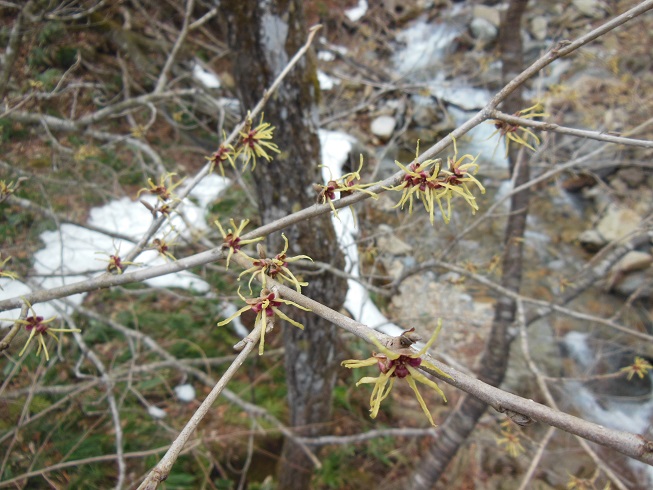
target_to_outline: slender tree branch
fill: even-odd
[[[186,9],[181,30],[171,51],[167,58],[164,66],[157,81],[154,91],[154,93],[159,93],[163,90],[167,82],[168,74],[185,39],[189,31],[189,26],[194,6],[194,0],[186,0]]]
[[[385,437],[438,437],[438,432],[437,428],[392,428],[390,429],[384,429],[372,430],[363,433],[343,436],[333,436],[299,437],[298,440],[310,446],[339,445],[345,445],[362,443],[376,438]]]
[[[526,318],[521,300],[517,300],[518,311],[517,318],[519,324],[521,344],[523,354],[529,368],[535,377],[537,384],[547,403],[553,409],[558,410],[558,407],[547,385],[545,380],[536,364],[530,355],[530,351],[526,331]],[[584,439],[576,435],[576,438],[582,447],[595,463],[606,474],[619,490],[628,490],[615,473],[605,464],[600,459]]]
[[[113,391],[114,385],[104,365],[97,355],[86,344],[81,334],[74,330],[72,333],[77,344],[82,352],[83,356],[90,360],[99,372],[101,381],[105,385],[107,400],[112,417],[115,435],[116,456],[118,469],[118,475],[115,490],[123,489],[126,470],[126,466],[124,458],[123,435],[120,413]],[[76,328],[74,321],[69,315],[61,312],[67,323],[72,329]]]
[[[37,213],[54,220],[59,223],[67,223],[117,239],[124,240],[130,242],[135,242],[134,237],[99,227],[73,220],[51,210],[26,199],[11,195],[8,200],[8,204],[13,204],[21,207],[26,210]]]
[[[30,478],[37,476],[41,476],[47,473],[68,468],[76,468],[84,465],[97,463],[108,462],[118,459],[116,454],[105,455],[92,457],[76,460],[68,461],[49,466],[45,468],[28,472],[5,481],[0,481],[0,488],[14,486]],[[125,459],[137,458],[141,459],[148,456],[157,455],[166,450],[171,446],[163,446],[152,449],[127,453],[123,455]],[[194,441],[185,448],[182,455],[191,451],[202,441]]]
[[[310,30],[307,41],[297,52],[267,90],[257,104],[248,114],[252,121],[262,110],[269,98],[271,96],[291,70],[309,49],[317,32],[321,26],[317,25]],[[125,261],[131,261],[145,248],[149,241],[166,219],[165,216],[161,215],[153,221],[150,227],[138,243],[131,251],[126,254]],[[180,203],[191,191],[209,172],[211,164],[207,163],[187,184],[184,189],[178,196]],[[239,135],[245,128],[248,123],[248,119],[244,119],[229,135],[223,144],[228,145],[234,142]],[[175,202],[171,207],[172,209],[176,208],[177,204]]]
[[[421,369],[458,388],[491,406],[501,412],[508,410],[545,423],[586,439],[611,448],[633,458],[653,465],[653,443],[641,436],[611,429],[584,420],[501,390],[447,366],[429,356],[427,360],[452,377],[448,378],[426,369]],[[292,289],[267,279],[272,284],[277,287],[282,297],[309,308],[316,314],[370,343],[372,338],[391,348],[395,343],[396,338],[382,334],[331,309],[306,297]],[[243,261],[243,265],[249,264]]]
[[[543,438],[541,439],[536,452],[531,458],[531,462],[526,472],[522,478],[522,480],[518,490],[526,490],[529,488],[529,484],[536,470],[539,466],[541,459],[548,444],[554,434],[556,429],[553,427],[549,427]]]
[[[211,408],[217,398],[254,348],[260,339],[261,327],[260,322],[251,333],[247,336],[244,348],[217,383],[172,444],[165,455],[138,488],[140,490],[151,490],[156,488],[160,482],[167,478],[174,463],[180,454],[183,448],[199,424]]]
[[[495,96],[484,110],[488,118],[490,111],[494,109],[527,80],[536,74],[545,67],[557,59],[564,57],[592,41],[653,8],[653,0],[646,0],[620,15],[573,41],[564,40],[560,41],[547,53],[542,57],[536,61],[519,75],[513,79]]]
[[[492,110],[488,112],[488,116],[493,119],[503,121],[515,125],[525,127],[530,127],[544,131],[548,131],[584,138],[611,143],[647,148],[653,148],[653,141],[635,139],[612,135],[594,131],[584,130],[566,127],[553,123],[531,120],[506,114],[497,110]]]
[[[16,335],[17,335],[21,327],[21,323],[15,322],[10,330],[3,338],[0,342],[0,352],[1,352],[7,349]],[[23,304],[18,318],[19,320],[23,320],[27,317],[28,309],[27,304]]]

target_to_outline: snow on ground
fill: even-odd
[[[340,84],[340,80],[334,78],[330,76],[324,72],[318,69],[317,74],[319,85],[321,90],[325,91],[332,90],[335,86]]]
[[[348,290],[345,301],[345,307],[356,321],[360,322],[389,335],[397,336],[403,332],[402,328],[392,323],[383,315],[370,298],[367,290],[361,283],[354,279],[348,279]],[[354,142],[353,138],[345,133],[321,130],[319,133],[322,151],[323,170],[323,178],[325,182],[332,179],[336,179],[343,175],[342,167],[347,161]],[[338,210],[338,218],[332,217],[339,244],[345,256],[346,265],[344,270],[353,277],[360,278],[358,249],[356,243],[357,233],[352,212],[347,208]]]
[[[358,4],[355,7],[345,10],[345,14],[351,22],[356,22],[362,18],[366,13],[368,8],[368,4],[366,0],[359,0]]]
[[[216,89],[221,87],[221,83],[219,79],[215,73],[206,69],[197,61],[195,61],[192,72],[193,77],[197,80],[203,85],[207,88],[216,88]]]
[[[81,281],[99,273],[106,267],[109,255],[116,254],[123,255],[132,248],[134,243],[71,224],[62,224],[58,230],[45,232],[40,236],[45,246],[34,255],[34,283],[26,284],[20,281],[0,280],[0,300],[26,294],[35,289],[48,289]],[[194,233],[207,230],[209,226],[205,218],[206,207],[229,185],[229,180],[217,175],[209,175],[202,180],[179,207],[179,214],[173,216],[157,235],[170,243],[191,237]],[[136,240],[150,227],[152,215],[142,203],[125,197],[90,210],[89,224],[111,232],[129,236]],[[209,292],[209,285],[195,274],[184,271],[146,280],[147,284],[154,287],[172,287],[188,289],[201,293]],[[135,261],[142,266],[152,266],[164,264],[166,260],[155,251],[149,250],[140,254]],[[65,308],[60,301],[37,304],[35,308],[38,314],[47,318],[57,315],[57,309]],[[78,306],[83,300],[85,294],[77,294],[66,299]],[[2,318],[17,318],[20,313],[18,309],[2,313]],[[141,195],[142,199],[153,204],[156,199],[152,196]]]

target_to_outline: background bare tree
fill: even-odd
[[[316,202],[312,184],[322,181],[318,167],[321,162],[317,125],[319,89],[313,53],[308,53],[286,77],[266,106],[266,117],[274,122],[279,135],[274,139],[283,150],[275,159],[273,165],[263,165],[254,175],[259,212],[262,223],[270,223],[291,213],[295,210],[312,206]],[[237,0],[222,3],[229,28],[229,43],[239,98],[243,107],[252,107],[285,66],[294,53],[304,44],[307,31],[301,1],[262,2]],[[299,435],[314,436],[320,434],[331,418],[332,396],[340,357],[336,354],[337,328],[329,322],[308,312],[298,312],[294,317],[306,327],[304,331],[288,325],[283,331],[286,379],[290,412],[289,424]],[[292,244],[291,255],[305,254],[336,269],[342,269],[344,262],[329,215],[323,215],[313,220],[300,222],[285,232]],[[279,488],[296,489],[310,488],[313,464],[302,449],[286,438],[279,465]],[[310,285],[304,289],[307,295],[336,311],[342,306],[346,289],[346,279],[327,272],[310,276]],[[279,250],[283,245],[278,235],[267,241],[267,250]],[[243,59],[249,59],[248,63],[239,63]]]

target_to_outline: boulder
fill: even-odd
[[[545,16],[536,16],[531,19],[530,24],[530,31],[533,36],[536,40],[541,41],[545,40],[547,36],[548,26],[548,22]]]
[[[371,133],[383,141],[386,141],[390,139],[393,133],[397,123],[394,117],[386,115],[382,115],[375,118],[372,122],[370,127]]]
[[[498,34],[498,28],[493,25],[492,23],[485,19],[478,17],[473,19],[470,25],[471,35],[476,39],[483,42],[489,42],[493,41],[497,38]]]
[[[631,209],[622,207],[612,204],[608,208],[596,227],[596,231],[608,242],[623,238],[633,232],[639,227],[641,220],[640,216],[636,212]]]

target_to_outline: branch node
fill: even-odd
[[[519,426],[524,427],[531,425],[535,421],[527,415],[520,413],[504,407],[499,403],[496,408],[497,412],[504,413],[511,420]]]

